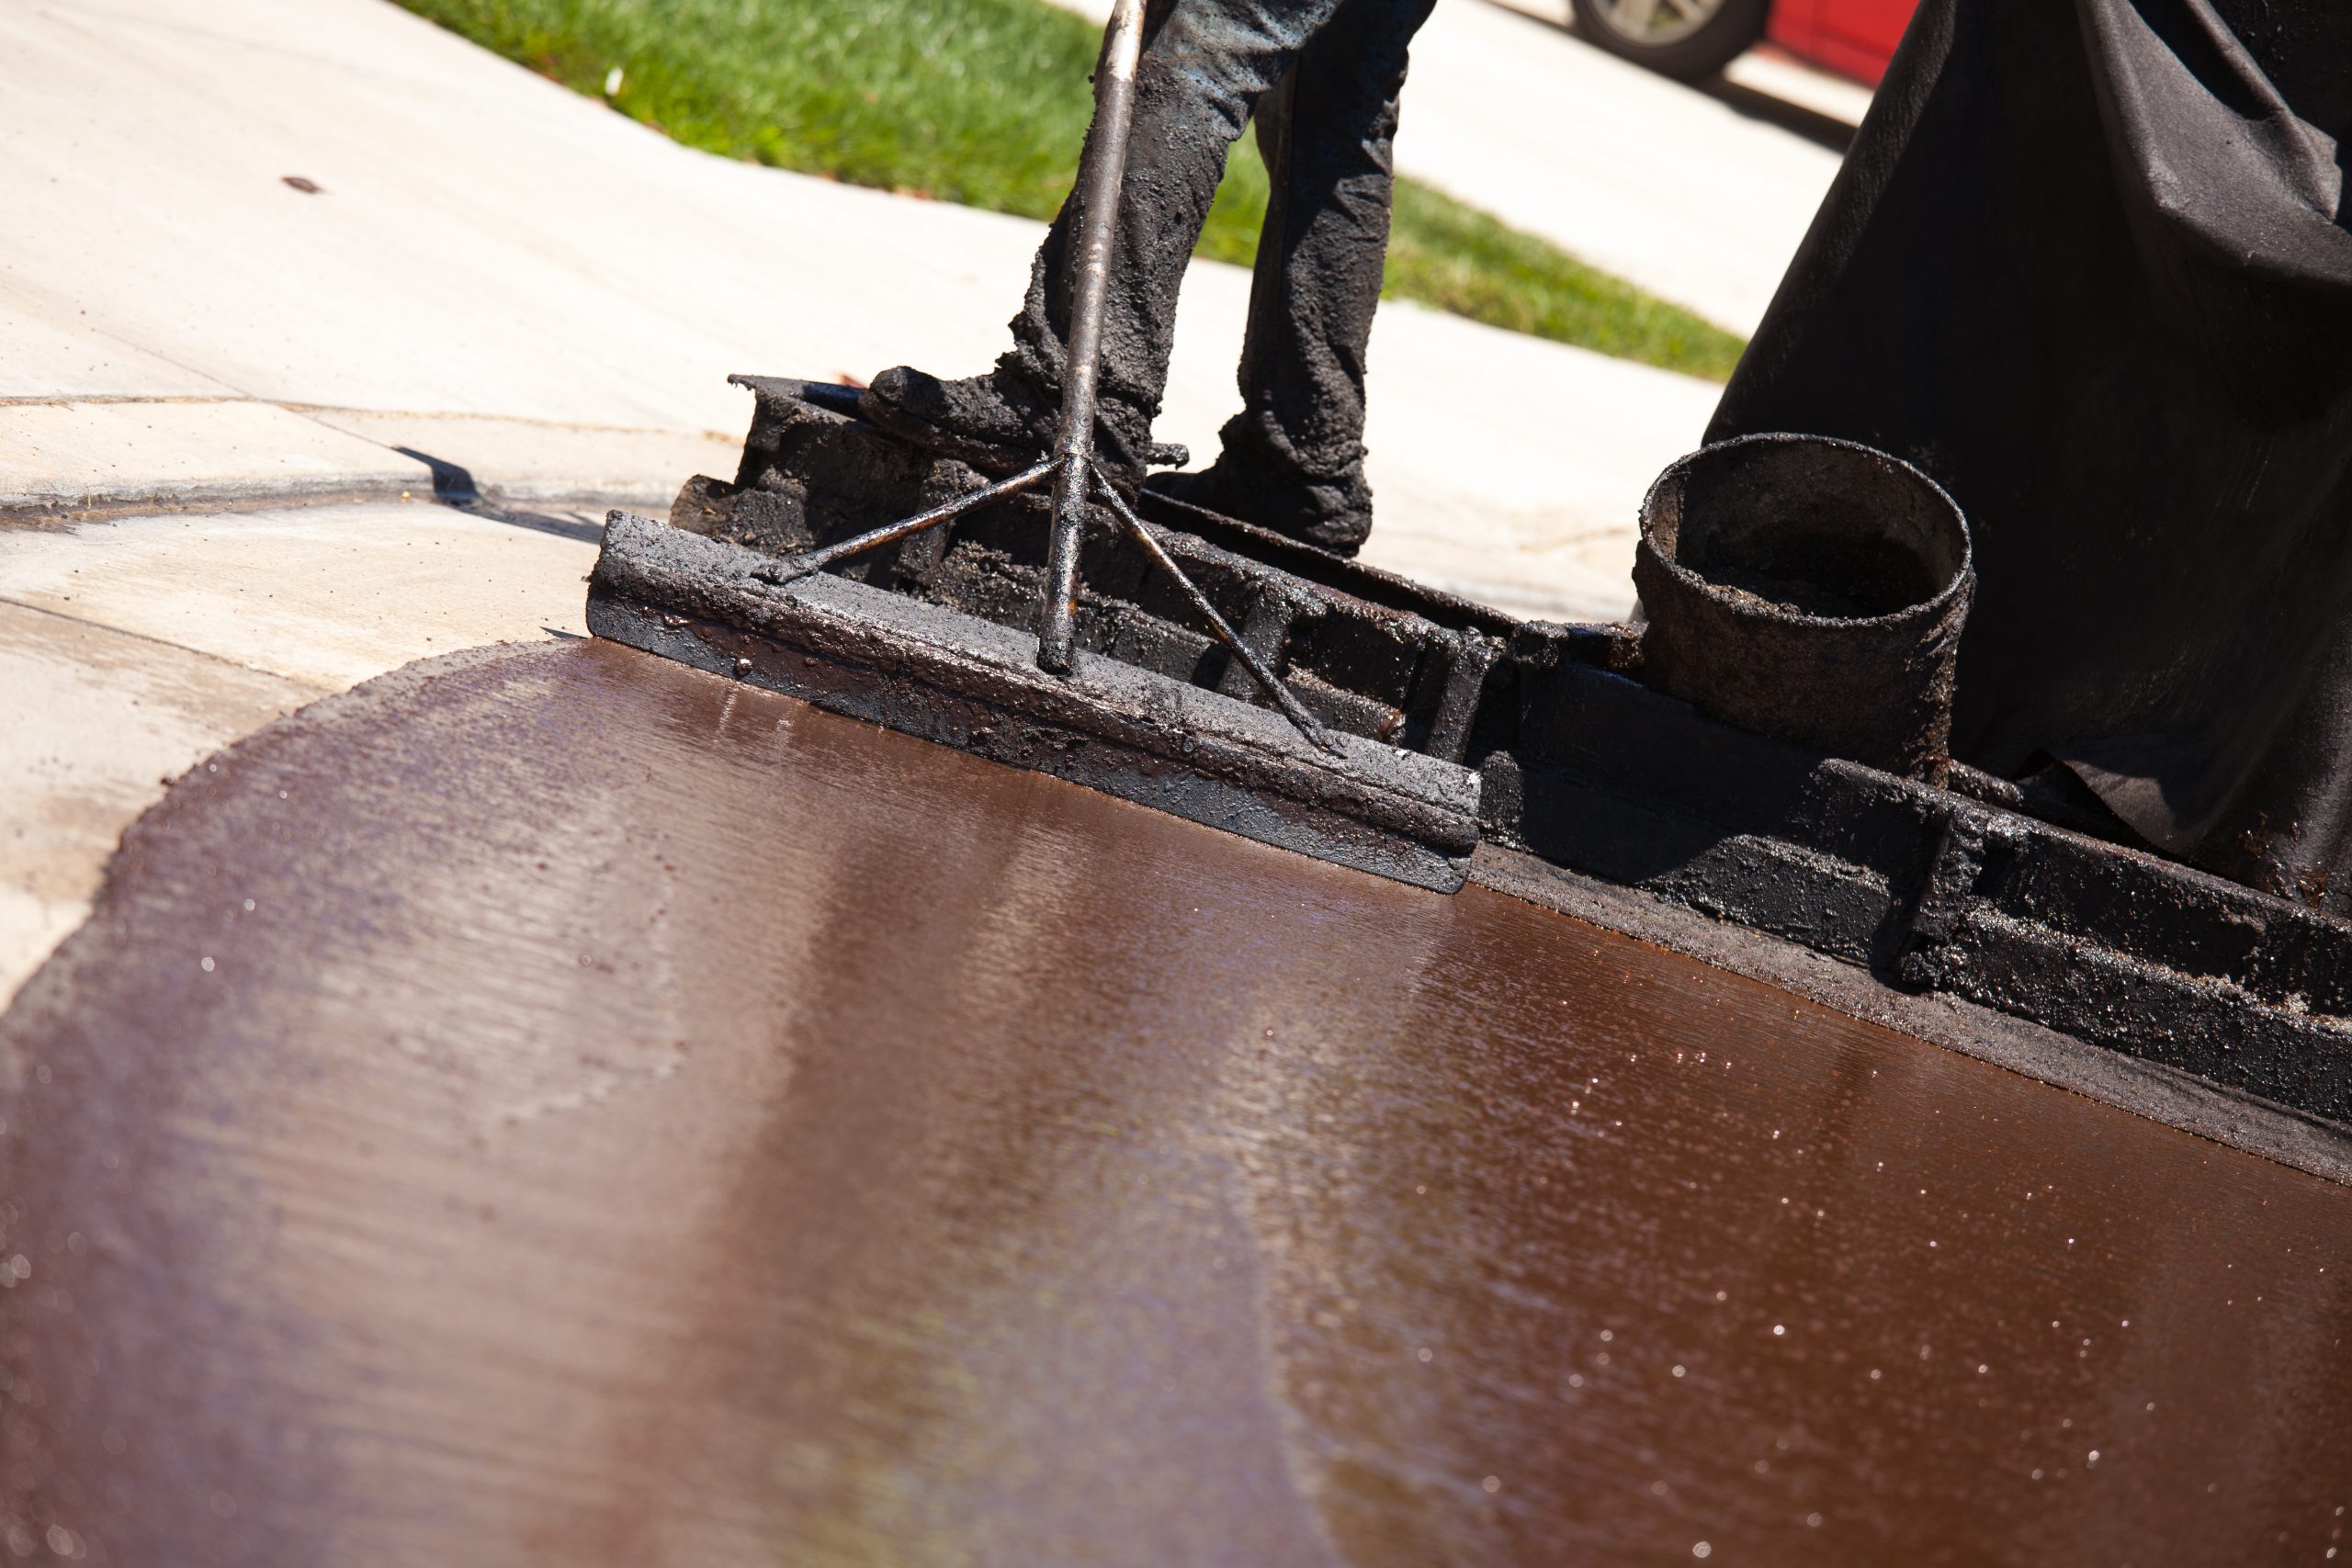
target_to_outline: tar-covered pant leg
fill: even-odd
[[[1103,424],[1114,461],[1137,462],[1164,389],[1182,271],[1203,228],[1232,142],[1303,57],[1317,62],[1290,98],[1274,150],[1291,174],[1277,177],[1273,291],[1261,260],[1258,286],[1265,311],[1305,310],[1306,323],[1253,332],[1262,407],[1283,406],[1283,416],[1260,423],[1273,439],[1328,462],[1329,451],[1360,441],[1363,343],[1378,285],[1378,251],[1385,239],[1389,134],[1405,41],[1429,11],[1431,0],[1151,0],[1138,73],[1136,104],[1104,331]],[[1037,257],[1007,367],[1042,389],[1059,389],[1069,303],[1069,251],[1082,211],[1075,192],[1056,220]],[[1339,368],[1350,408],[1337,422],[1355,435],[1329,436],[1286,400],[1323,396],[1326,367]],[[1312,269],[1334,266],[1333,288],[1319,288]],[[1339,336],[1329,351],[1306,342],[1330,331]],[[1370,243],[1369,288],[1356,250]]]
[[[1224,447],[1244,470],[1278,472],[1297,485],[1329,491],[1318,511],[1368,511],[1370,494],[1363,480],[1365,359],[1389,240],[1393,187],[1392,144],[1411,39],[1433,9],[1434,0],[1341,0],[1331,17],[1303,49],[1286,78],[1259,104],[1255,121],[1272,190],[1255,267],[1247,335],[1238,375],[1245,410],[1224,428]]]

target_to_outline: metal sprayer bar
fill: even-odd
[[[1097,107],[1080,182],[1079,257],[1072,293],[1060,421],[1055,453],[1062,466],[1057,472],[1037,662],[1047,672],[1068,673],[1074,655],[1079,561],[1091,478],[1102,347],[1102,328],[1118,226],[1143,30],[1143,0],[1117,0],[1106,31],[1096,79]]]
[[[1326,752],[1338,755],[1338,747],[1328,730],[1318,724],[1281,680],[1248,645],[1089,459],[1089,470],[1096,493],[1156,565],[1165,571],[1210,627],[1212,633],[1306,739]],[[756,574],[763,581],[781,587],[839,561],[938,525],[983,504],[1030,489],[1048,474],[1058,474],[1068,460],[1057,457],[1042,461],[1014,477],[959,497],[926,512],[822,548],[792,556]]]

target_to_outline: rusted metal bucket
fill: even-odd
[[[1726,721],[1940,785],[1950,771],[1949,740],[1956,653],[1974,584],[1969,533],[1960,509],[1940,487],[1911,465],[1860,444],[1810,435],[1764,434],[1711,445],[1669,465],[1645,499],[1634,575],[1647,619],[1643,644],[1646,681]]]

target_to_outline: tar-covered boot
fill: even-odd
[[[1239,432],[1244,415],[1227,424],[1221,454],[1209,468],[1196,472],[1164,473],[1151,478],[1150,488],[1173,499],[1307,543],[1342,556],[1353,556],[1368,536],[1373,521],[1373,496],[1360,462],[1334,474],[1317,476],[1295,462],[1261,451],[1261,444]]]
[[[1245,411],[1224,426],[1220,457],[1202,474],[1155,477],[1153,487],[1175,498],[1350,556],[1363,543],[1372,525],[1372,493],[1364,476],[1365,365],[1383,274],[1393,195],[1391,149],[1410,36],[1428,15],[1432,0],[1341,0],[1329,25],[1311,38],[1283,81],[1255,105],[1256,133],[1270,176],[1270,200],[1254,270],[1248,329],[1238,378]]]
[[[908,366],[883,370],[860,396],[860,411],[868,420],[906,443],[959,460],[992,476],[1015,474],[1051,454],[1059,431],[1059,393],[1024,374],[1019,355],[1008,355],[989,374],[946,381]],[[1105,398],[1098,407],[1094,460],[1114,487],[1132,502],[1142,482],[1146,463],[1159,454],[1149,439],[1150,418],[1119,401]]]
[[[907,443],[956,459],[989,474],[1012,474],[1030,466],[1051,450],[1057,415],[1053,397],[1003,363],[988,374],[946,381],[908,366],[883,370],[859,398],[864,417]]]

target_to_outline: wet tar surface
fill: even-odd
[[[2351,1194],[1476,887],[1448,898],[1333,868],[599,643],[458,655],[307,710],[198,770],[130,835],[98,912],[0,1025],[0,1542],[19,1558],[176,1563],[1341,1564],[2323,1562],[2345,1541],[2352,1496]]]

